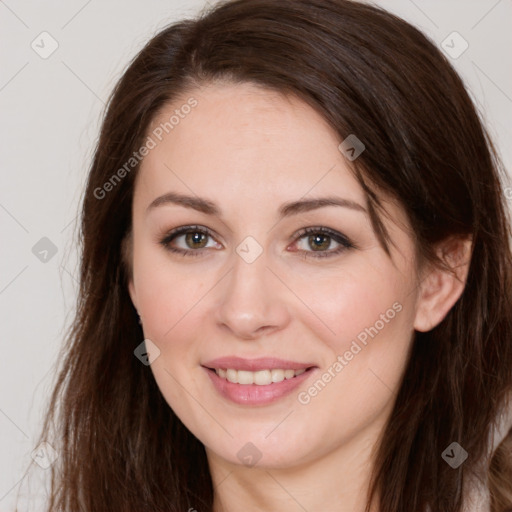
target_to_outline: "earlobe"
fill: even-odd
[[[472,242],[471,238],[462,239],[458,238],[445,241],[438,250],[438,254],[452,270],[437,268],[431,269],[419,285],[420,289],[416,309],[416,314],[414,324],[414,330],[422,332],[427,332],[433,329],[443,320],[460,297],[464,290],[471,259]]]

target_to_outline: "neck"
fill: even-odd
[[[306,511],[321,510],[325,512],[365,512],[373,459],[372,449],[378,438],[382,426],[374,423],[344,444],[311,460],[305,461],[294,466],[250,467],[234,464],[219,457],[207,448],[208,459],[214,487],[214,503],[213,512],[237,512],[241,510],[248,512],[279,512],[283,510],[298,511]],[[377,508],[372,508],[371,512],[376,512]]]

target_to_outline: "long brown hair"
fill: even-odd
[[[369,502],[378,495],[380,512],[461,511],[464,485],[488,452],[487,441],[496,418],[512,389],[512,284],[511,223],[503,188],[505,174],[500,159],[459,76],[438,48],[416,28],[379,7],[347,0],[235,0],[220,3],[193,19],[177,22],[158,33],[132,61],[110,96],[83,199],[79,240],[82,255],[77,312],[62,353],[62,362],[40,440],[50,442],[60,455],[51,468],[52,484],[48,510],[182,512],[192,509],[211,512],[214,492],[203,445],[185,427],[161,395],[150,370],[132,354],[144,337],[127,290],[130,252],[121,250],[131,230],[131,207],[137,166],[125,167],[147,138],[149,123],[172,100],[209,81],[251,82],[301,98],[320,113],[342,140],[353,132],[367,147],[351,168],[368,196],[374,226],[384,248],[390,242],[380,216],[380,192],[388,193],[404,207],[413,228],[417,251],[422,260],[437,264],[436,245],[451,236],[473,236],[473,252],[464,293],[441,323],[429,332],[416,332],[404,377],[390,418],[377,451]],[[511,507],[512,477],[509,434],[495,454],[488,471],[493,512]],[[455,440],[470,454],[465,463],[453,470],[440,455]],[[113,175],[124,166],[121,180],[112,180]]]

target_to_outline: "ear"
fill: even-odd
[[[460,297],[464,289],[471,259],[472,247],[472,238],[456,238],[452,237],[443,242],[438,248],[437,253],[453,272],[444,269],[434,268],[429,268],[428,272],[421,282],[416,308],[416,314],[414,324],[414,330],[422,332],[426,332],[431,330],[439,324],[446,316],[450,310]]]
[[[129,280],[128,285],[128,289],[131,300],[136,310],[138,311],[137,301],[135,289],[132,277],[130,277]]]
[[[121,244],[121,256],[122,262],[126,272],[127,276],[128,289],[131,300],[136,310],[138,310],[136,294],[135,287],[133,281],[133,239],[132,231],[131,231],[123,237]]]

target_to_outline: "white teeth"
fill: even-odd
[[[271,371],[269,370],[262,370],[253,373],[253,383],[259,385],[267,385],[271,383],[272,382],[272,378]],[[247,373],[251,373],[253,372],[245,372]]]
[[[231,382],[234,383],[238,383],[238,373],[236,370],[232,369],[227,369],[226,372],[226,379]]]
[[[282,369],[262,370],[254,372],[250,371],[230,369],[215,369],[216,374],[220,377],[225,379],[232,383],[236,383],[246,385],[252,384],[261,385],[267,385],[280,382],[286,379],[290,379],[296,376],[300,375],[306,371],[306,369],[292,370],[294,369]]]
[[[238,377],[236,382],[240,384],[246,384],[244,385],[253,384],[254,380],[254,376],[253,372],[247,371],[238,371],[237,373]]]
[[[285,379],[289,379],[293,377],[294,377],[295,373],[294,370],[290,369],[288,369],[284,371],[284,375]]]
[[[275,369],[271,370],[271,376],[272,382],[276,383],[279,382],[283,381],[285,379],[284,370],[278,369]]]

